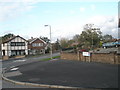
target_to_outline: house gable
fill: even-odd
[[[46,42],[41,39],[37,38],[35,38],[28,43],[32,44],[30,43],[36,43],[34,42],[38,43],[42,43],[46,44]]]
[[[29,42],[28,46],[29,52],[29,54],[45,54],[45,52],[46,42],[38,38],[32,38],[34,39],[30,39]]]
[[[27,42],[24,38],[18,37],[15,38],[10,41],[11,42]]]
[[[38,38],[34,38],[34,39],[29,41],[28,48],[31,49],[45,49],[46,45],[46,42]]]
[[[16,36],[15,36],[9,39],[2,43],[5,44],[3,43],[15,42],[15,41],[18,42],[27,42],[27,40],[26,40],[18,35]]]

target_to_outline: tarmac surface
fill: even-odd
[[[53,60],[49,61],[40,61],[26,64],[22,65],[21,65],[17,67],[12,68],[5,73],[5,76],[8,78],[16,81],[27,82],[41,84],[58,85],[74,87],[91,88],[118,88],[118,65],[107,64],[91,62],[87,62],[64,60]]]
[[[2,71],[6,71],[6,69],[7,69],[21,65],[30,63],[37,62],[45,58],[49,58],[51,56],[49,54],[45,54],[45,55],[29,56],[24,58],[12,59],[6,60],[4,61],[0,60],[0,71],[1,73],[0,74],[2,74]],[[39,87],[26,85],[22,85],[13,83],[2,79],[2,75],[0,75],[0,89],[1,90],[1,88],[7,90],[5,89],[9,90],[6,88],[11,88],[9,89],[13,88],[11,89],[15,88],[15,90],[17,90],[19,87],[20,89],[23,88],[23,89],[24,90],[24,88],[29,88],[27,89],[34,88],[33,90],[37,88],[39,89],[40,88],[40,90],[43,88],[47,88],[46,87]],[[58,53],[53,53],[53,56],[59,56],[60,55],[59,51]],[[10,74],[13,75],[15,74],[16,75],[19,73],[14,72]],[[8,75],[10,75],[9,73]]]

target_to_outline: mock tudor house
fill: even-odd
[[[18,57],[23,57],[21,56],[25,57],[23,56],[28,55],[28,44],[27,40],[26,40],[18,35],[19,36],[15,36],[11,38],[10,38],[4,42],[3,41],[1,47],[2,51],[2,55],[3,59],[9,59],[11,57],[17,58]]]
[[[30,55],[41,54],[45,54],[45,52],[47,44],[46,42],[39,38],[33,38],[33,37],[27,41],[29,42],[28,45],[28,51]]]

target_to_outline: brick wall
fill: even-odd
[[[115,57],[114,53],[97,53],[95,54],[96,53],[92,54],[91,58],[92,56],[91,61],[98,62],[109,63],[114,64],[115,63],[114,60],[115,62]]]
[[[2,60],[6,60],[10,59],[10,57],[8,56],[2,56]],[[24,55],[22,56],[15,56],[11,58],[25,58],[24,57],[26,56]]]
[[[67,53],[63,52],[65,53],[61,53],[61,59],[72,60],[78,60],[78,58],[77,54],[71,53]]]
[[[2,56],[2,60],[8,60],[9,58],[9,56]]]
[[[115,63],[120,64],[120,53],[119,55],[115,55]]]
[[[22,56],[16,56],[13,58],[24,58],[26,56],[24,55]]]
[[[116,64],[120,64],[120,59],[119,61],[120,55],[113,53],[97,53],[91,54],[91,56],[90,57],[86,57],[82,55],[82,53],[77,54],[79,53],[75,54],[76,53],[70,53],[62,52],[61,55],[61,59],[72,60],[84,61],[91,62],[98,62],[105,63]]]

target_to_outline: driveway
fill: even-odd
[[[76,87],[93,88],[117,88],[118,86],[118,65],[106,64],[98,63],[90,62],[92,63],[86,62],[75,61],[63,60],[54,60],[50,61],[42,61],[31,63],[26,64],[16,67],[12,68],[5,73],[5,76],[10,79],[17,81],[26,82],[42,84],[56,85],[69,86]]]

